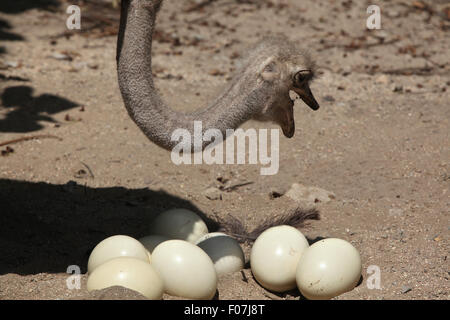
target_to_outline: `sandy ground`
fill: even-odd
[[[283,212],[296,203],[285,196],[273,198],[270,193],[284,194],[293,183],[322,188],[335,194],[335,200],[313,204],[321,213],[321,220],[312,222],[301,231],[311,240],[335,236],[349,241],[361,252],[364,279],[356,289],[336,299],[449,299],[449,252],[450,80],[449,1],[377,1],[382,10],[382,30],[366,30],[368,1],[314,0],[257,1],[217,0],[201,8],[190,7],[191,1],[166,1],[158,23],[159,37],[153,48],[156,82],[166,100],[174,109],[190,111],[204,105],[220,92],[232,75],[240,53],[267,34],[283,33],[310,51],[321,69],[321,77],[311,86],[322,108],[315,113],[299,101],[295,108],[296,132],[293,139],[280,138],[280,171],[274,176],[260,176],[260,165],[173,165],[169,153],[150,143],[129,118],[121,100],[116,78],[115,53],[118,12],[106,5],[98,7],[87,1],[74,1],[82,8],[82,31],[68,31],[65,26],[67,2],[30,0],[0,2],[0,142],[39,135],[51,136],[1,146],[0,167],[0,299],[77,299],[140,298],[133,292],[118,288],[90,295],[85,288],[88,252],[101,240],[116,233],[144,237],[152,218],[165,209],[176,207],[190,208],[208,217],[232,215],[242,220],[248,229],[254,228],[261,220]],[[258,286],[248,266],[243,272],[220,278],[218,299],[300,299],[299,291],[275,295]],[[69,290],[66,285],[67,267],[77,264],[83,273],[81,290]],[[379,266],[382,288],[370,290],[368,266]],[[221,199],[209,200],[204,191],[212,186],[220,190]],[[278,128],[274,125],[248,122],[242,128]],[[244,186],[225,191],[225,187],[252,182]],[[243,245],[248,258],[250,247]]]

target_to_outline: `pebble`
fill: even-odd
[[[391,89],[394,92],[403,92],[403,86],[396,84],[392,84]]]
[[[18,68],[19,66],[19,62],[15,61],[5,61],[5,65],[8,67],[13,68]]]
[[[214,187],[211,187],[207,189],[203,192],[204,196],[210,200],[222,200],[222,198],[221,191],[218,189]]]
[[[396,18],[400,16],[400,13],[398,11],[390,10],[387,13],[388,17],[392,18]]]
[[[330,102],[335,102],[335,98],[333,96],[329,95],[325,95],[323,98],[323,100]]]
[[[74,63],[72,67],[76,70],[78,71],[84,68],[87,64],[86,62],[78,62]]]
[[[411,291],[413,289],[410,287],[405,285],[405,286],[402,287],[401,292],[403,294],[405,294]]]
[[[335,194],[329,191],[316,187],[308,187],[298,183],[294,183],[285,195],[295,201],[302,202],[309,204],[323,203],[327,203],[336,198]]]
[[[422,88],[415,86],[406,86],[404,89],[405,92],[414,93],[422,92],[424,90],[421,90]]]
[[[392,208],[394,209],[389,209],[389,216],[399,216],[403,215],[403,210],[398,208]]]
[[[68,55],[62,53],[54,52],[56,53],[52,53],[50,57],[58,60],[71,61],[74,59]]]
[[[91,69],[95,70],[99,68],[99,65],[94,63],[88,63],[87,66]]]
[[[383,84],[387,85],[388,84],[390,80],[388,76],[386,75],[382,75],[378,77],[377,77],[375,81],[375,82],[379,84]]]

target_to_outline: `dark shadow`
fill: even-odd
[[[0,179],[0,274],[14,273],[24,275],[42,273],[65,273],[69,265],[78,265],[85,273],[90,250],[102,240],[113,235],[123,234],[138,238],[147,235],[152,220],[158,213],[171,208],[187,208],[202,216],[211,231],[217,230],[217,225],[189,201],[174,196],[164,191],[156,191],[148,189],[129,189],[121,187],[101,188],[91,188],[72,182],[62,185]]]
[[[7,21],[0,19],[0,40],[5,41],[22,41],[25,39],[20,35],[18,35],[10,32],[11,27],[9,23]]]
[[[358,287],[363,283],[364,279],[363,275],[361,275],[360,280],[359,278],[358,282],[355,287]]]
[[[0,0],[0,12],[7,14],[18,14],[31,9],[38,9],[47,11],[51,11],[55,12],[60,5],[60,1],[56,0]],[[26,39],[21,35],[11,32],[12,27],[6,20],[0,19],[0,41],[22,41]],[[6,49],[2,46],[0,49],[0,55],[5,53]]]
[[[43,94],[33,98],[33,88],[28,86],[13,86],[5,89],[1,96],[2,104],[0,108],[5,108],[8,110],[4,119],[0,120],[0,132],[30,132],[42,129],[42,125],[37,122],[41,121],[56,122],[50,115],[70,109],[79,106],[79,104],[58,96],[49,94]]]
[[[326,239],[328,238],[324,237],[319,236],[313,239],[311,239],[307,237],[308,242],[310,246],[315,243],[322,240]]]
[[[39,9],[49,11],[54,11],[60,6],[60,1],[56,0],[2,0],[0,3],[0,12],[11,14],[16,14],[32,9]]]
[[[63,28],[64,32],[59,32],[53,35],[48,35],[49,38],[56,39],[60,37],[64,37],[68,38],[77,33],[83,33],[88,36],[92,36],[99,37],[117,35],[120,16],[120,10],[113,7],[111,1],[82,0],[84,1],[77,0],[72,2],[68,1],[54,0],[0,0],[0,13],[10,14],[8,15],[20,14],[31,9],[37,9],[41,11],[46,11],[69,17],[64,10],[70,5],[78,5],[82,7],[82,20],[83,26],[82,30],[68,30]],[[25,40],[26,34],[23,36],[11,32],[12,28],[7,21],[0,19],[0,40],[11,41],[16,41]],[[49,19],[49,15],[43,15],[41,19]],[[1,18],[6,19],[6,15]],[[2,53],[0,46],[0,55]]]
[[[26,78],[24,78],[17,76],[5,76],[4,74],[0,73],[0,80],[7,81],[14,81],[29,82],[30,80]]]

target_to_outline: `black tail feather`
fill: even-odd
[[[262,233],[269,228],[281,225],[288,225],[297,228],[305,227],[305,223],[309,220],[320,220],[320,214],[318,210],[314,208],[310,209],[306,209],[299,207],[295,207],[278,216],[267,218],[253,230],[249,232],[244,225],[243,222],[229,213],[227,219],[218,219],[217,223],[221,226],[218,231],[223,232],[235,238],[240,242],[254,242],[258,237]]]

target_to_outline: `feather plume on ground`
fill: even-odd
[[[220,227],[218,231],[223,232],[235,238],[242,243],[246,242],[251,243],[255,241],[261,233],[272,227],[283,225],[288,225],[297,228],[305,227],[308,220],[320,220],[320,214],[318,210],[314,208],[306,209],[299,207],[293,207],[282,214],[265,219],[255,228],[251,231],[248,231],[242,221],[229,213],[226,219],[217,218],[216,216],[217,222]]]

